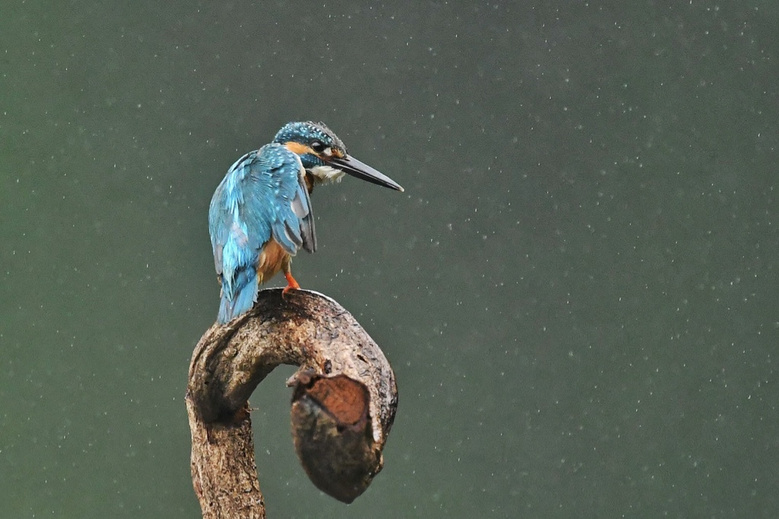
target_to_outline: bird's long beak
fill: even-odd
[[[342,158],[333,158],[329,160],[333,167],[336,167],[345,173],[368,182],[393,189],[402,192],[404,191],[403,187],[391,179],[370,166],[349,155],[346,155]]]

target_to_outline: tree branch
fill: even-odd
[[[186,400],[192,438],[191,464],[193,484],[205,518],[264,518],[264,506],[255,466],[248,398],[259,383],[279,364],[291,364],[301,367],[286,383],[294,388],[291,414],[294,442],[301,463],[314,484],[323,491],[344,502],[351,502],[365,490],[383,465],[382,450],[392,425],[397,404],[397,390],[393,371],[381,350],[349,313],[334,301],[318,293],[301,290],[292,291],[282,297],[280,288],[260,291],[256,305],[250,312],[226,325],[214,325],[201,337],[191,360]]]

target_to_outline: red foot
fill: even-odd
[[[295,289],[295,290],[300,289],[300,285],[298,283],[294,278],[291,273],[287,272],[285,276],[288,282],[288,286],[284,288],[282,292],[282,296],[288,295],[289,291]]]

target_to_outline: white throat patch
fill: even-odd
[[[343,171],[325,165],[323,166],[317,166],[308,170],[319,183],[336,182],[340,182],[344,175]]]

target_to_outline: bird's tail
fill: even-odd
[[[241,269],[236,272],[231,284],[223,278],[221,301],[218,316],[218,322],[223,325],[238,316],[248,312],[256,301],[258,290],[258,283],[256,270],[250,267],[249,268]]]

